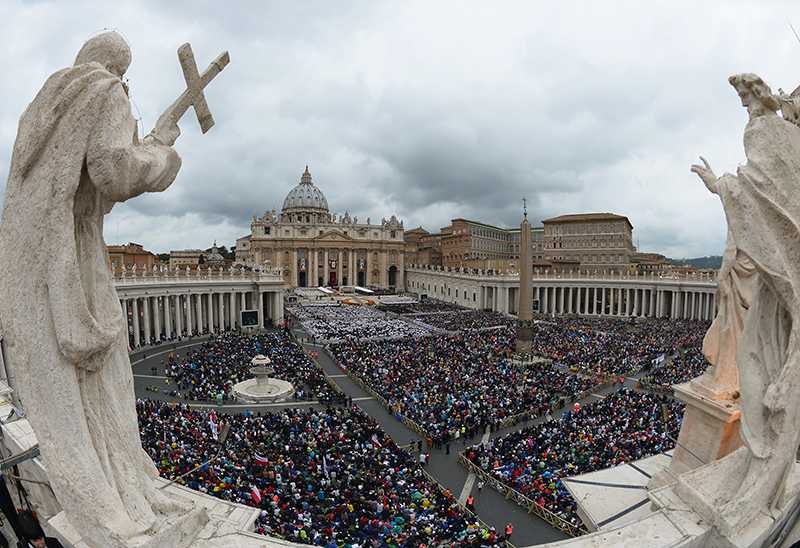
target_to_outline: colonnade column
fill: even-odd
[[[156,296],[152,299],[153,308],[154,326],[154,333],[153,340],[156,342],[160,340],[161,334],[160,304],[160,297]]]
[[[197,313],[196,317],[197,329],[197,333],[200,334],[202,333],[204,326],[204,315],[202,303],[202,293],[198,293],[196,296],[196,309]]]
[[[258,314],[259,328],[264,328],[264,315],[263,298],[263,294],[259,288],[258,290],[253,293],[254,297],[258,297],[258,308],[257,306]]]
[[[129,347],[130,343],[130,330],[128,322],[129,322],[128,305],[128,299],[121,299],[121,303],[122,311],[125,322],[125,327],[126,343]]]
[[[144,344],[146,345],[150,344],[151,338],[152,337],[151,332],[150,309],[150,297],[143,297],[144,313],[143,315],[144,319]]]
[[[236,325],[236,316],[235,312],[236,308],[236,292],[232,291],[228,293],[228,305],[229,307],[228,311],[229,319],[229,324],[231,329],[235,329]]]
[[[187,335],[191,335],[194,329],[193,324],[193,318],[194,314],[193,307],[193,296],[190,292],[189,294],[185,295],[186,315],[186,331]]]
[[[134,346],[140,346],[140,331],[138,298],[133,298],[133,324]]]
[[[167,295],[163,297],[164,301],[164,313],[165,335],[167,339],[171,338],[173,333],[172,326],[172,316],[171,311],[172,295]]]
[[[179,294],[175,296],[175,320],[176,330],[177,336],[182,336],[183,332],[183,296]]]
[[[224,297],[225,293],[217,293],[218,305],[218,328],[220,332],[224,331],[226,326],[224,311]]]
[[[605,287],[601,287],[600,289],[601,293],[601,308],[600,315],[605,315],[606,311],[606,292],[607,292]]]

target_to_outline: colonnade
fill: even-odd
[[[269,323],[277,325],[283,322],[283,291],[245,291],[233,290],[231,291],[212,291],[163,294],[121,296],[120,301],[123,314],[127,321],[130,344],[135,347],[184,336],[206,333],[214,333],[241,327],[241,310],[257,310],[258,318],[258,325],[263,327]]]
[[[534,288],[534,308],[538,304],[540,313],[561,315],[563,314],[648,317],[664,317],[695,320],[712,320],[716,312],[716,293],[705,288],[616,287],[576,286],[544,286]]]
[[[717,307],[716,295],[717,283],[712,277],[663,278],[651,276],[603,275],[566,276],[541,275],[532,279],[534,313],[553,315],[572,314],[594,316],[651,317],[713,321]],[[407,274],[407,289],[411,292],[477,309],[495,311],[506,314],[516,314],[519,286],[518,275],[472,274],[440,270],[418,269],[411,267]]]

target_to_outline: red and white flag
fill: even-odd
[[[255,486],[251,484],[251,497],[254,503],[258,505],[260,505],[262,498],[260,490]]]
[[[255,452],[254,456],[254,460],[258,463],[264,465],[268,464],[268,460],[267,458],[262,456]]]

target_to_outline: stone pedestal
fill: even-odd
[[[696,385],[695,380],[674,387],[675,396],[686,404],[682,426],[669,468],[653,477],[648,487],[652,489],[674,482],[679,475],[719,459],[731,453],[743,444],[739,434],[740,414],[738,403],[732,400],[717,400],[707,396],[705,391]]]

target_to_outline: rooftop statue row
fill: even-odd
[[[586,269],[563,271],[553,271],[536,268],[533,271],[533,278],[556,279],[613,279],[617,280],[622,279],[703,281],[714,282],[718,279],[716,271],[676,273],[653,272],[641,274],[637,271],[633,273],[593,269]],[[406,267],[407,271],[416,270],[453,273],[476,277],[515,277],[519,275],[518,270],[514,269],[499,270],[458,267],[450,267],[431,265],[423,265],[411,264]]]
[[[295,220],[299,218],[297,214],[279,213],[274,209],[266,212],[260,217],[254,215],[252,219],[252,223],[271,224],[276,224],[282,222],[301,224],[302,221]],[[325,224],[339,224],[358,225],[358,217],[353,217],[346,211],[344,215],[332,214],[315,214],[327,217],[324,221]],[[382,218],[380,227],[403,228],[404,224],[402,220],[397,219],[396,215],[392,215],[389,219]],[[370,216],[362,226],[378,226],[372,225]]]
[[[117,279],[150,277],[167,278],[188,277],[203,278],[228,276],[247,277],[266,275],[273,275],[279,278],[283,273],[283,269],[273,267],[268,263],[253,269],[241,267],[196,268],[184,267],[170,267],[166,265],[155,265],[151,268],[139,268],[135,265],[124,267],[114,272],[114,277]]]

